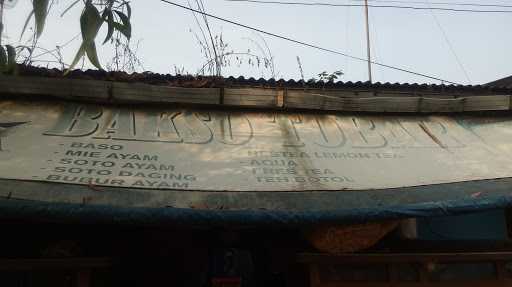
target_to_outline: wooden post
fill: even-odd
[[[77,281],[77,287],[90,287],[91,285],[91,270],[89,269],[82,269],[77,272],[77,277],[76,275]]]

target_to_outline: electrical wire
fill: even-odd
[[[415,5],[428,5],[449,6],[463,6],[484,7],[509,8],[512,8],[512,5],[498,4],[493,3],[493,4],[468,3],[464,3],[438,2],[413,1],[389,0],[368,0],[368,2],[392,3],[410,4]],[[358,2],[362,2],[365,0],[349,0],[351,1]]]
[[[350,22],[351,24],[350,17],[350,11],[351,9],[347,7],[346,10],[346,16],[345,35],[345,51],[348,51],[346,52],[351,53],[351,44],[349,30],[350,32]],[[345,57],[345,66],[344,71],[346,75],[350,69],[349,62],[347,57]]]
[[[345,53],[322,47],[312,44],[297,40],[284,36],[270,32],[269,32],[240,23],[220,17],[201,11],[176,3],[166,0],[160,0],[161,2],[181,8],[187,10],[207,16],[214,19],[251,30],[270,36],[291,42],[297,44],[330,53],[339,55],[350,58],[356,60],[366,62],[370,62],[371,64],[391,69],[434,80],[456,85],[461,85],[455,82],[442,79],[441,78],[417,72],[412,71],[407,69],[389,65],[373,61],[369,61],[366,59],[350,55]]]
[[[445,30],[442,26],[438,18],[432,10],[430,12],[442,35],[457,63],[463,72],[469,84],[472,84],[472,82],[467,71],[462,63],[462,62],[458,56]]]
[[[431,7],[404,6],[393,5],[368,5],[368,7],[375,8],[386,8],[399,9],[422,10],[434,10],[454,12],[482,13],[512,13],[512,10],[485,10],[463,9],[453,8]],[[261,4],[270,4],[285,5],[308,6],[317,6],[340,7],[366,7],[362,4],[341,4],[318,2],[287,2],[279,1],[257,0],[224,0],[231,2],[245,2]]]

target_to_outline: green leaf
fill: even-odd
[[[20,35],[20,42],[22,38],[31,19],[34,14],[34,10],[33,9],[27,18],[24,24],[22,31]]]
[[[99,62],[98,56],[97,53],[96,46],[94,42],[93,42],[85,45],[85,50],[88,58],[91,63],[97,68],[101,70],[102,68]]]
[[[92,64],[98,69],[102,69],[98,59],[95,43],[95,39],[102,24],[103,20],[97,8],[93,5],[91,1],[87,1],[86,5],[80,19],[82,38],[83,38],[83,42],[77,55],[85,53]],[[75,66],[71,64],[70,69]]]
[[[24,45],[19,45],[17,46],[18,52],[16,53],[20,54],[25,50],[27,50],[28,55],[32,55],[33,51],[32,47]],[[22,57],[24,58],[23,63],[24,65],[31,62],[31,58],[30,56],[28,57]]]
[[[46,19],[48,10],[49,0],[34,0],[32,1],[33,5],[33,10],[35,18],[36,34],[36,35],[38,39],[41,35],[44,29]]]
[[[64,75],[66,75],[77,65],[80,60],[85,54],[85,43],[83,42],[80,47],[74,58],[72,63],[71,64],[65,72]]]
[[[9,73],[13,73],[15,72],[17,68],[16,59],[16,52],[14,47],[10,45],[6,45],[7,51],[7,72]]]
[[[108,30],[107,35],[103,43],[104,44],[108,42],[112,37],[114,32],[114,16],[111,10],[105,10],[104,13],[104,18],[108,25]]]
[[[116,29],[120,32],[128,39],[132,38],[131,37],[131,25],[129,17],[120,11],[115,10],[114,12],[118,15],[122,22],[122,25],[118,23],[115,24]]]
[[[125,30],[125,26],[123,24],[116,22],[114,22],[113,25],[114,28],[120,32],[126,37],[129,39],[129,37],[124,33],[128,33],[129,32]]]
[[[5,50],[3,46],[0,46],[0,71],[2,72],[6,70],[7,64],[7,55]]]
[[[127,2],[126,1],[127,14],[129,15],[127,15],[130,20],[131,18],[131,16],[132,12],[130,4]]]
[[[89,1],[88,1],[80,18],[81,31],[83,40],[85,42],[94,42],[95,39],[103,20],[101,17],[99,12],[95,6]]]
[[[75,1],[62,12],[60,16],[62,17],[73,7],[82,0],[77,0]]]

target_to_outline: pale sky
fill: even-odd
[[[481,84],[507,76],[512,75],[512,58],[509,53],[512,49],[512,13],[461,13],[440,11],[370,8],[371,37],[373,60],[464,84],[469,83],[464,73],[450,49],[435,19],[439,22],[473,84]],[[204,0],[207,12],[257,28],[362,58],[366,58],[366,50],[363,7],[324,7],[284,6],[214,0]],[[195,38],[194,33],[200,33],[191,12],[154,0],[132,0],[133,43],[139,42],[138,56],[142,60],[145,70],[160,73],[174,73],[175,65],[194,75],[206,61]],[[230,50],[244,54],[249,48],[252,53],[261,54],[249,38],[263,45],[262,36],[267,43],[274,57],[275,67],[278,78],[291,79],[301,79],[296,57],[300,57],[305,78],[309,79],[324,71],[330,72],[341,70],[345,73],[339,80],[346,81],[367,81],[366,63],[287,42],[211,19],[211,28],[215,34],[221,33]],[[71,1],[60,0],[51,13],[44,33],[38,45],[48,50],[63,44],[79,33],[79,18],[81,6],[77,6],[61,19],[60,14]],[[19,0],[17,6],[5,11],[5,35],[9,38],[2,43],[17,43],[21,28],[30,10],[30,1]],[[374,67],[374,81],[386,82],[435,83],[439,82],[389,69]],[[223,71],[223,76],[271,77],[270,71],[245,64],[239,67],[234,64]],[[106,33],[102,30],[96,40],[103,67],[111,56],[112,46],[101,44]],[[76,40],[62,50],[65,61],[70,63],[80,43]],[[444,0],[450,2],[492,3],[512,5],[512,1]],[[349,0],[321,0],[327,3],[359,3]],[[173,0],[177,3],[186,5],[186,0]],[[480,7],[475,9],[501,9]]]

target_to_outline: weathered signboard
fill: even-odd
[[[59,102],[28,102],[2,100],[0,104],[0,178],[67,183],[97,186],[205,191],[309,191],[381,189],[512,177],[512,117],[458,116],[430,116],[325,114],[177,109],[152,107],[119,107]]]

